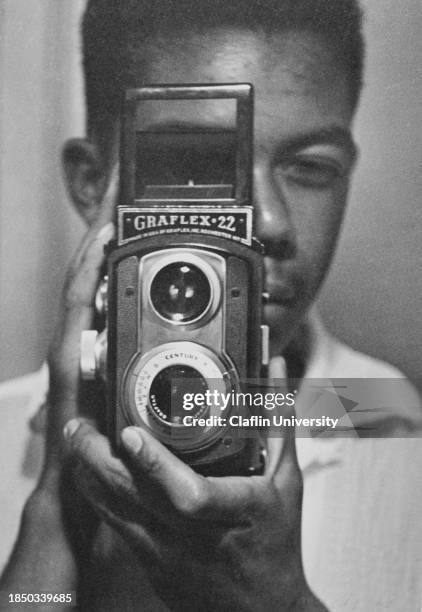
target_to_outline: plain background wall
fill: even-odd
[[[66,137],[83,134],[82,91],[77,50],[79,46],[78,27],[83,0],[0,0],[0,301],[0,380],[34,370],[42,363],[53,327],[65,268],[82,227],[69,205],[62,183],[60,160],[61,145]]]
[[[357,118],[355,135],[361,150],[361,157],[354,177],[350,205],[336,259],[320,299],[322,313],[331,330],[355,348],[384,359],[403,369],[421,388],[422,370],[422,5],[420,0],[365,0],[368,44],[366,86]]]
[[[414,379],[418,378],[422,363],[421,299],[422,295],[422,146],[421,119],[422,81],[422,41],[420,0],[365,0],[368,49],[367,83],[356,124],[356,137],[361,149],[361,158],[355,175],[349,210],[335,263],[321,295],[320,303],[324,318],[331,330],[354,347],[394,363]],[[81,223],[71,211],[61,182],[60,147],[66,137],[83,135],[82,89],[79,68],[77,23],[85,0],[0,0],[1,17],[0,66],[0,381],[40,367],[53,329],[64,270],[82,231]]]

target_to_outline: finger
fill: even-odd
[[[114,509],[119,513],[118,506],[125,502],[137,504],[161,523],[179,531],[202,530],[201,520],[209,528],[209,519],[220,525],[239,525],[246,520],[247,510],[252,510],[252,504],[255,500],[253,478],[205,478],[197,474],[145,431],[134,427],[126,428],[122,434],[122,440],[130,456],[132,475],[120,460],[112,456],[108,440],[86,423],[74,419],[66,425],[64,432],[70,447],[70,452],[84,463],[108,489],[118,502]],[[217,535],[217,529],[213,535]]]
[[[170,510],[185,519],[190,520],[203,521],[214,520],[221,524],[231,523],[239,525],[251,501],[253,490],[253,479],[248,477],[206,478],[198,474],[174,455],[145,430],[137,427],[128,427],[122,431],[122,441],[131,458],[131,462],[134,467],[134,476],[140,491],[148,482],[152,482],[170,504]]]
[[[199,584],[211,578],[208,567],[215,550],[207,550],[205,546],[198,551],[198,542],[194,544],[173,534],[163,535],[163,531],[152,533],[149,529],[132,522],[123,520],[105,507],[100,512],[101,518],[116,531],[135,553],[137,562],[140,561],[142,569],[146,572],[152,586],[171,610],[180,609],[181,596],[184,591],[189,590],[189,581],[196,580]],[[114,542],[114,549],[119,554],[119,543]],[[188,549],[193,547],[193,551]]]
[[[196,503],[205,498],[207,486],[205,478],[197,474],[186,464],[181,461],[157,440],[147,432],[137,427],[128,427],[122,430],[121,439],[129,455],[131,466],[134,468],[132,472],[140,489],[150,481],[168,500],[173,508],[182,515],[187,514],[191,511],[194,515],[194,507]]]
[[[188,576],[192,576],[192,567],[186,567],[189,557],[181,552],[184,548],[185,541],[176,539],[173,534],[170,538],[164,538],[162,531],[153,533],[148,527],[123,519],[112,511],[108,506],[96,503],[96,511],[101,519],[113,529],[136,555],[136,559],[146,573],[153,587],[165,601],[170,596],[169,603],[176,601],[171,595],[174,589],[180,588],[181,572],[183,572]],[[114,541],[115,552],[119,553],[120,544]]]
[[[118,196],[119,182],[119,163],[116,163],[113,167],[110,176],[106,192],[102,199],[101,211],[96,224],[100,227],[114,220],[115,208]]]
[[[151,562],[159,555],[158,537],[154,538],[152,534],[152,525],[141,525],[138,520],[134,520],[129,516],[124,516],[111,505],[107,495],[103,495],[104,491],[104,486],[91,475],[91,481],[88,488],[79,482],[78,487],[98,517],[114,529],[135,549],[142,560],[149,560]]]
[[[103,518],[110,522],[109,517],[113,516],[128,524],[132,523],[143,529],[147,529],[152,533],[163,530],[162,526],[152,514],[144,509],[140,503],[135,491],[133,495],[129,493],[127,488],[123,493],[122,489],[116,490],[114,486],[104,478],[104,473],[100,477],[84,462],[72,460],[71,469],[74,481],[79,491],[97,515],[101,518]]]
[[[100,228],[98,232],[94,234],[90,231],[84,240],[81,248],[78,252],[70,267],[67,279],[64,298],[65,302],[65,309],[71,314],[79,315],[87,309],[90,312],[92,308],[101,267],[104,260],[104,247],[111,239],[114,235],[114,225],[110,223]]]
[[[69,452],[73,460],[78,460],[97,477],[99,481],[108,485],[110,489],[131,500],[137,497],[137,492],[130,474],[120,459],[117,458],[112,455],[110,444],[107,438],[99,433],[91,424],[84,420],[80,419],[72,419],[64,427],[63,434],[66,441]]]
[[[268,436],[266,441],[267,453],[267,457],[265,469],[266,476],[272,477],[276,471],[280,463],[284,442],[283,436],[284,432],[275,432],[279,435],[274,435]],[[276,356],[271,359],[269,364],[268,375],[269,379],[274,386],[278,386],[282,381],[285,382],[287,374],[286,371],[286,364],[284,358],[281,356]]]
[[[82,465],[82,469],[78,469],[78,475],[79,485],[83,490],[84,495],[90,497],[90,490],[95,490],[103,504],[125,520],[129,518],[143,524],[147,524],[151,527],[160,521],[160,530],[165,526],[172,529],[186,530],[187,526],[174,511],[162,496],[150,484],[139,490],[131,473],[120,459],[112,455],[109,441],[87,422],[80,419],[73,419],[66,424],[63,432],[67,443],[69,455],[73,461]],[[92,480],[92,475],[97,479],[97,486]]]
[[[141,562],[147,562],[147,570],[155,582],[160,578],[168,583],[170,578],[169,569],[177,567],[177,572],[181,571],[184,561],[190,558],[188,551],[189,547],[196,550],[197,544],[194,529],[185,534],[176,534],[170,526],[161,524],[150,515],[139,513],[139,506],[134,513],[127,503],[124,505],[109,496],[109,491],[99,479],[90,471],[81,466],[74,474],[79,489],[94,511],[99,517],[117,531],[136,553]],[[163,574],[163,566],[167,567]],[[181,554],[182,550],[186,551]]]
[[[274,479],[279,484],[293,477],[295,472],[299,471],[296,453],[295,432],[295,428],[287,426],[281,431],[275,433],[279,434],[268,438],[267,443],[268,457],[265,474]],[[271,359],[269,366],[269,377],[273,380],[275,385],[282,382],[285,384],[287,379],[286,363],[283,357],[278,356]],[[283,416],[290,418],[295,416],[294,405],[285,409],[283,406]]]
[[[114,217],[115,207],[117,202],[119,181],[118,183],[119,164],[116,164],[111,171],[106,191],[102,198],[101,202],[99,215],[91,225],[89,229],[84,236],[80,245],[76,252],[72,263],[77,267],[82,254],[93,237],[106,225],[114,221]]]
[[[73,263],[68,273],[63,298],[63,314],[49,351],[49,359],[50,373],[52,381],[56,379],[68,388],[69,393],[77,394],[77,383],[79,375],[79,349],[80,335],[82,330],[90,327],[93,314],[93,303],[100,270],[104,255],[104,245],[112,238],[115,228],[110,224],[101,229],[95,236],[91,236],[83,251],[83,256],[79,259],[78,268]]]

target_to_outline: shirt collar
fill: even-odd
[[[309,351],[304,376],[305,380],[311,379],[328,380],[332,374],[332,365],[334,356],[335,340],[326,330],[315,307],[313,307],[308,315]],[[320,436],[306,437],[296,436],[296,448],[299,465],[304,474],[316,471],[326,466],[341,462],[342,454],[341,450],[344,443],[344,438],[333,437],[329,438]],[[299,390],[295,405],[297,418],[306,416],[306,409],[307,403],[304,397],[304,391]]]

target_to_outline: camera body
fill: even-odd
[[[107,273],[97,293],[96,308],[104,318],[105,329],[97,338],[93,332],[85,332],[82,341],[82,371],[87,379],[101,374],[106,384],[107,405],[106,430],[118,450],[121,430],[130,424],[145,428],[194,469],[206,475],[255,474],[263,470],[262,446],[257,430],[231,426],[230,416],[236,413],[247,419],[251,408],[228,400],[222,405],[216,398],[233,398],[244,390],[246,381],[260,378],[268,361],[268,330],[261,322],[264,275],[262,246],[253,236],[253,210],[251,206],[251,169],[253,126],[253,92],[250,84],[228,85],[156,86],[128,90],[125,97],[122,128],[121,153],[120,201],[117,207],[117,238],[106,247]],[[207,112],[204,103],[233,102],[234,116],[233,124],[223,128],[148,124],[148,104],[192,104],[192,116]],[[199,398],[197,405],[186,408],[185,397]]]

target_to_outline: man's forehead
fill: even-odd
[[[302,122],[305,129],[307,121],[311,121],[310,129],[325,127],[326,116],[332,123],[349,121],[351,115],[347,78],[338,67],[328,46],[315,35],[307,32],[287,32],[269,35],[259,32],[219,28],[205,33],[184,33],[161,35],[143,44],[132,59],[137,59],[136,85],[147,83],[220,83],[249,82],[254,84],[257,110],[256,125],[262,120],[276,121],[282,115],[288,122],[290,117],[295,124]],[[163,121],[188,121],[206,117],[212,122],[227,125],[234,113],[228,101],[207,101],[201,105],[176,103],[151,106],[146,112],[153,123]],[[325,125],[316,125],[311,108]],[[295,109],[294,116],[291,110],[293,105]]]
[[[132,70],[138,82],[156,82],[161,77],[166,79],[162,82],[227,82],[254,81],[259,90],[260,86],[268,92],[273,84],[278,88],[283,85],[286,92],[319,88],[332,82],[333,73],[340,74],[340,69],[328,44],[315,34],[305,31],[283,31],[269,35],[261,31],[253,31],[246,29],[216,28],[201,32],[170,32],[158,34],[140,45],[131,58],[134,65]]]

